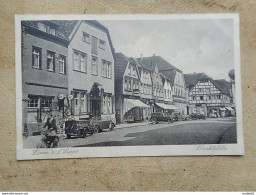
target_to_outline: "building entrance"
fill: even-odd
[[[90,105],[92,115],[94,116],[92,117],[96,117],[101,115],[101,92],[99,88],[99,84],[98,83],[94,83],[91,89],[90,93],[90,97],[91,107]]]

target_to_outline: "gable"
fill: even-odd
[[[130,77],[134,78],[139,79],[139,78],[136,66],[134,63],[132,63],[129,61],[126,67],[126,69],[124,73],[124,77]]]

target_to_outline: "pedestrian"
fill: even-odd
[[[48,128],[47,131],[48,129],[48,134],[57,134],[57,130],[56,121],[52,114],[51,113],[48,117],[46,122],[43,128],[47,127]]]

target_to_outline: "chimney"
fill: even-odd
[[[142,63],[143,59],[143,54],[140,54],[140,60]]]

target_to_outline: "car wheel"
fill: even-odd
[[[115,123],[110,123],[109,128],[110,132],[111,131],[113,130],[115,125],[113,124]]]
[[[94,133],[96,133],[100,132],[100,128],[97,124],[97,126],[95,126]]]
[[[86,127],[85,129],[84,127],[82,137],[85,138],[86,138],[87,132],[88,131]]]

